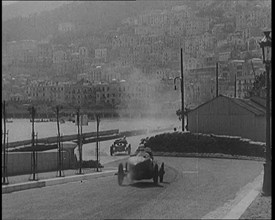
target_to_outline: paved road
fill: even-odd
[[[138,182],[130,184],[126,180],[123,186],[118,186],[117,181],[117,177],[113,175],[108,176],[81,182],[77,182],[11,193],[2,195],[2,219],[102,219],[157,218],[198,219],[235,198],[236,194],[240,189],[259,175],[262,169],[262,162],[239,160],[217,159],[156,157],[157,161],[165,163],[166,174],[164,179],[164,183],[155,186],[151,180]],[[117,166],[118,162],[113,162],[105,166],[112,167]]]
[[[114,157],[114,158],[110,156],[110,146],[113,144],[114,140],[107,140],[109,141],[104,141],[99,143],[100,161],[101,162],[111,161],[117,157]],[[91,144],[87,144],[83,145],[83,160],[96,160],[96,143],[89,143]],[[128,137],[127,138],[128,143],[131,144],[131,149],[132,153],[134,153],[136,149],[137,149],[141,139],[144,138],[153,136],[164,133],[164,132],[158,132],[156,133],[152,133],[145,135],[140,135],[136,136]],[[117,156],[120,158],[125,158],[125,156],[121,155]],[[77,149],[76,147],[75,152],[78,156],[78,148]],[[172,130],[170,131],[169,130],[165,132],[173,132]]]

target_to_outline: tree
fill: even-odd
[[[253,96],[257,96],[265,98],[266,94],[266,81],[265,76],[266,78],[266,72],[264,72],[259,75],[255,77],[255,82],[254,80],[253,86],[251,90],[249,92],[250,97]]]

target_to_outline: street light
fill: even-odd
[[[264,171],[263,188],[262,188],[264,195],[269,196],[271,195],[271,139],[270,134],[271,130],[270,103],[270,78],[269,73],[270,75],[271,61],[271,40],[272,40],[270,35],[271,31],[265,31],[264,34],[265,35],[263,39],[259,42],[260,47],[262,48],[263,62],[265,64],[266,72],[266,156],[266,161],[264,165]]]

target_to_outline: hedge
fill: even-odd
[[[87,160],[89,161],[82,161],[82,168],[97,168],[97,161],[91,160]],[[75,165],[76,167],[74,168],[78,168],[80,167],[80,163],[78,160]],[[99,168],[103,168],[104,167],[99,161],[98,166]]]
[[[185,132],[174,132],[172,133],[165,133],[150,137],[145,144],[146,147],[150,147],[154,152],[170,152],[193,153],[219,153],[223,154],[234,155],[257,157],[266,157],[264,152],[265,148],[265,143],[257,142],[253,142],[248,139],[242,139],[241,137],[216,135]]]

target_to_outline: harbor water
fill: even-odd
[[[172,126],[178,128],[181,124],[177,117],[173,118],[144,118],[132,119],[128,118],[110,119],[100,119],[99,130],[101,131],[115,129],[119,129],[119,131],[126,131],[138,129],[154,129],[170,127]],[[8,133],[8,142],[18,141],[31,139],[32,128],[32,124],[29,119],[13,119],[13,123],[6,123],[6,129]],[[57,135],[57,122],[35,122],[35,132],[37,135],[37,139],[42,138],[49,137]],[[77,127],[74,122],[67,121],[60,124],[60,131],[61,135],[66,135],[77,134]],[[88,122],[88,126],[82,126],[82,133],[92,132],[96,132],[96,121]],[[2,129],[3,127],[3,119],[2,121]]]

